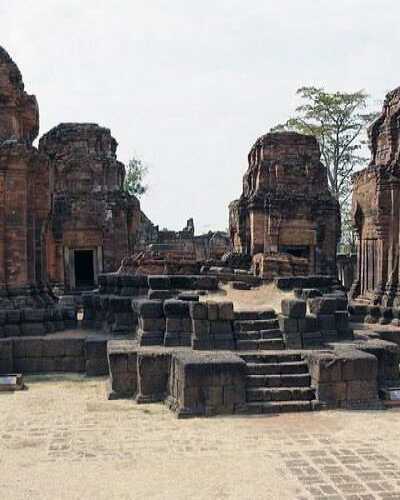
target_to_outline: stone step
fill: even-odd
[[[260,331],[261,337],[261,338],[265,339],[274,338],[282,338],[282,334],[281,330],[277,328],[278,329],[262,330]]]
[[[279,323],[278,319],[269,319],[265,320],[254,320],[234,321],[234,330],[237,332],[256,331],[276,329],[279,329]]]
[[[254,340],[263,339],[267,340],[273,338],[282,338],[282,332],[278,329],[270,329],[272,330],[251,331],[237,332],[235,337],[239,340]]]
[[[259,311],[244,311],[246,310],[239,311],[235,311],[234,315],[234,319],[240,321],[245,320],[243,321],[250,320],[260,320],[273,319],[276,317],[276,313],[274,309],[270,308],[266,308],[265,310]]]
[[[236,344],[237,346],[237,350],[244,351],[250,351],[273,350],[280,350],[284,349],[284,346],[282,338],[271,338],[273,339],[249,340],[237,340]]]
[[[302,361],[301,354],[297,352],[293,352],[281,351],[283,352],[265,353],[258,353],[240,354],[240,357],[247,363],[285,363],[289,362]]]
[[[262,351],[267,350],[273,350],[275,349],[280,350],[284,350],[285,346],[282,337],[277,338],[263,339],[258,341],[258,350]]]
[[[311,378],[308,373],[302,374],[284,374],[262,375],[247,375],[246,379],[248,388],[253,387],[264,387],[268,388],[275,387],[309,387],[311,383]]]
[[[259,340],[263,337],[261,337],[261,332],[257,331],[251,331],[247,332],[240,332],[236,333],[236,339],[239,340]]]
[[[296,361],[294,362],[270,363],[247,363],[247,371],[248,375],[263,375],[286,374],[308,374],[308,367],[306,362],[302,361]]]
[[[246,396],[247,402],[286,401],[310,401],[314,399],[315,395],[314,390],[310,387],[286,387],[272,388],[258,387],[256,388],[250,388],[246,389]]]
[[[252,402],[248,403],[241,411],[242,414],[254,415],[259,414],[272,414],[276,413],[297,412],[311,411],[314,409],[312,401],[272,401],[270,402]]]

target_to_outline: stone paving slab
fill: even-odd
[[[177,420],[164,405],[137,405],[130,401],[107,401],[105,393],[106,379],[59,375],[27,377],[28,390],[12,394],[0,394],[0,496],[1,500],[94,499],[252,499],[345,500],[400,499],[400,410],[376,411],[333,411],[254,417],[221,417],[204,419]]]

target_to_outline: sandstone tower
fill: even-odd
[[[358,235],[358,251],[357,276],[352,288],[352,297],[366,300],[379,304],[400,306],[400,279],[399,275],[400,223],[400,87],[387,94],[381,114],[369,128],[369,138],[371,154],[371,160],[368,167],[354,175],[353,180],[354,185],[353,194],[353,219]]]
[[[39,133],[39,112],[36,97],[25,93],[22,77],[18,68],[6,51],[0,47],[0,289],[4,301],[21,302],[29,305],[33,303],[38,291],[47,281],[45,259],[45,233],[50,204],[48,165],[47,158],[39,153],[32,143]]]
[[[315,137],[291,132],[267,133],[259,138],[251,149],[248,156],[248,168],[243,178],[243,191],[241,197],[230,204],[230,230],[232,242],[236,251],[251,256],[257,272],[265,277],[282,274],[323,274],[336,275],[335,260],[336,246],[340,233],[340,220],[338,204],[329,192],[326,169],[321,163],[319,146]]]
[[[39,141],[39,151],[50,159],[50,186],[52,197],[50,219],[50,230],[47,242],[47,262],[49,278],[53,284],[60,284],[66,290],[92,288],[97,282],[98,273],[115,271],[119,266],[122,258],[131,252],[130,241],[140,222],[140,205],[137,198],[122,191],[125,174],[125,166],[116,159],[117,142],[111,135],[110,130],[93,123],[62,123],[45,134]]]

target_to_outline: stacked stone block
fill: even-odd
[[[307,356],[312,385],[316,388],[316,397],[323,406],[330,407],[374,407],[379,407],[377,379],[378,371],[378,365],[377,358],[373,355],[347,346],[347,349],[340,349],[330,352],[314,351]]]
[[[29,308],[0,310],[0,338],[9,337],[32,336],[40,336],[67,329],[73,329],[77,327],[77,319],[76,310],[72,308],[58,307],[59,306],[46,309],[39,309]]]
[[[174,299],[169,299],[164,302],[163,307],[166,325],[164,341],[164,346],[191,346],[192,328],[192,321],[190,316],[189,301],[178,300]]]
[[[400,374],[399,370],[400,358],[400,347],[395,343],[379,339],[370,339],[367,341],[356,341],[354,344],[358,350],[374,355],[376,357],[378,364],[377,380],[379,388],[392,387],[400,386]]]
[[[148,288],[147,277],[139,275],[111,274],[98,275],[99,289],[96,291],[82,294],[82,300],[84,313],[82,323],[82,327],[86,329],[94,329],[119,335],[124,334],[130,334],[135,331],[137,324],[137,315],[131,306],[132,298],[143,296],[147,293]]]
[[[347,298],[343,295],[335,294],[337,295],[327,295],[308,300],[308,303],[310,311],[316,318],[319,330],[321,331],[322,339],[324,343],[352,338],[352,331],[349,325],[349,315],[347,309]]]
[[[323,342],[329,342],[336,341],[338,338],[336,328],[336,321],[335,317],[336,307],[336,299],[333,297],[325,297],[317,297],[313,299],[310,299],[308,303],[311,314],[315,315],[317,321],[318,327],[321,332]]]
[[[187,351],[174,353],[171,360],[171,364],[167,403],[172,410],[176,412],[178,417],[205,416],[220,414],[232,414],[242,409],[246,402],[245,386],[246,374],[246,364],[240,357],[233,353],[219,353],[207,354]]]
[[[132,398],[136,396],[137,390],[137,343],[130,340],[113,340],[108,342],[107,347],[107,353],[110,377],[109,382],[109,388],[108,395],[109,399]]]
[[[149,300],[144,299],[142,300],[133,301],[132,306],[133,310],[138,314],[138,324],[137,337],[139,345],[163,345],[166,326],[166,322],[163,307],[163,302],[158,300]]]
[[[86,337],[85,346],[85,368],[87,376],[96,376],[107,375],[109,372],[108,366],[107,351],[107,339],[93,336]]]
[[[287,291],[297,289],[317,289],[325,293],[332,290],[338,283],[336,278],[332,276],[312,275],[308,276],[299,276],[277,277],[274,280],[274,282],[279,289]]]
[[[285,345],[289,349],[302,349],[302,330],[305,331],[306,301],[299,299],[284,299],[281,303],[281,307],[282,313],[279,317],[279,323]]]
[[[146,352],[142,351],[137,353],[137,388],[136,403],[149,403],[163,401],[166,399],[168,390],[168,381],[170,372],[171,354],[165,351],[161,352]]]
[[[353,303],[353,302],[349,304],[348,308],[349,316],[349,320],[352,322],[357,322],[361,323],[364,322],[366,315],[367,317],[368,311],[368,305],[366,304],[361,304]]]
[[[149,288],[148,297],[150,299],[165,300],[176,297],[183,291],[189,291],[187,290],[205,292],[211,290],[218,290],[218,278],[214,276],[192,275],[155,275],[148,277],[148,284]]]
[[[4,374],[8,374],[14,372],[13,357],[13,344],[12,339],[0,339],[0,373]]]
[[[192,342],[192,348],[196,350],[212,350],[216,349],[235,350],[235,344],[233,324],[234,317],[233,304],[230,302],[206,302],[192,302],[190,305],[190,313],[192,320],[193,331]]]
[[[85,337],[79,337],[64,338],[60,337],[21,337],[12,339],[13,361],[13,371],[24,373],[57,372],[85,372]]]

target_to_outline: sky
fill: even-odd
[[[256,139],[292,115],[297,104],[296,89],[305,85],[321,86],[328,90],[354,91],[364,89],[370,94],[372,106],[380,107],[385,94],[400,84],[400,73],[393,68],[397,65],[400,43],[400,0],[45,0],[0,0],[0,42],[21,69],[27,92],[36,95],[40,110],[40,136],[61,122],[95,122],[109,128],[118,142],[118,158],[125,163],[133,156],[139,157],[149,166],[148,191],[141,201],[142,209],[159,228],[181,229],[188,218],[193,216],[197,233],[228,228],[228,203],[240,195],[249,150]]]

